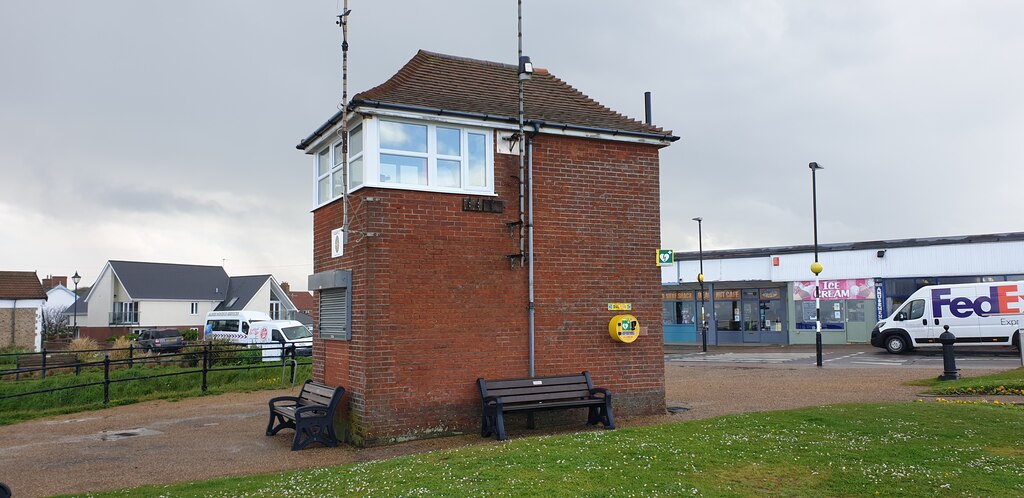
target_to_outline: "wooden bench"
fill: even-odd
[[[612,408],[612,393],[606,389],[593,387],[588,370],[576,375],[488,381],[480,377],[477,381],[482,400],[483,408],[481,424],[481,437],[488,437],[494,434],[497,440],[507,440],[504,423],[504,413],[528,413],[528,428],[536,429],[532,412],[549,410],[579,408],[588,408],[588,425],[602,423],[605,429],[615,429]]]
[[[342,387],[332,387],[308,380],[303,385],[299,396],[284,396],[272,398],[269,402],[270,416],[266,432],[266,436],[271,436],[285,428],[295,429],[295,435],[292,446],[292,451],[303,449],[309,444],[318,441],[327,446],[337,446],[338,443],[334,428],[334,413],[346,390]]]
[[[76,375],[80,373],[81,365],[75,353],[46,353],[44,362],[44,355],[40,353],[29,353],[20,355],[16,359],[16,380],[20,380],[20,373],[27,373],[35,371],[41,371],[41,378],[45,378],[47,370],[51,370],[57,368],[65,368],[74,367]]]

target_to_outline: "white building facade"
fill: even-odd
[[[819,261],[823,267],[818,282],[821,298],[822,341],[827,344],[868,343],[873,325],[892,311],[917,289],[926,285],[1015,280],[1024,280],[1024,232],[995,234],[818,245]],[[814,246],[785,247],[708,251],[703,252],[704,293],[703,301],[708,331],[708,344],[810,344],[815,342],[815,277],[809,268],[814,259]],[[701,287],[697,279],[701,264],[698,252],[676,253],[674,265],[662,267],[663,320],[666,344],[700,344]]]

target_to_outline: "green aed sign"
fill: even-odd
[[[657,256],[657,262],[658,266],[669,266],[674,264],[674,251],[667,249],[659,249]]]

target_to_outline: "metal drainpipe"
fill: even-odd
[[[13,299],[11,322],[11,344],[12,346],[16,345],[16,325],[17,303],[17,298]],[[532,335],[531,337],[531,348],[532,346]],[[531,366],[532,364],[532,355],[531,357]],[[532,372],[532,365],[531,370]]]
[[[527,254],[529,306],[528,316],[529,338],[529,349],[530,361],[529,370],[530,378],[534,377],[535,371],[535,308],[534,261],[534,249],[533,174],[533,136],[531,135],[527,140],[528,169],[527,173],[528,203],[528,216],[527,229],[528,249]]]

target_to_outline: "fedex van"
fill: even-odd
[[[877,324],[871,332],[871,344],[876,347],[884,347],[889,353],[898,354],[904,353],[917,347],[940,346],[939,337],[947,326],[956,339],[954,344],[968,346],[1000,345],[1020,347],[1020,338],[1024,325],[1024,281],[926,286],[916,291],[891,315]]]

